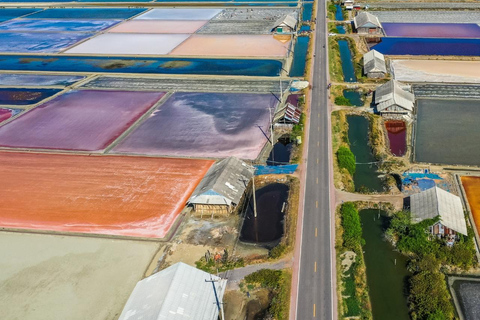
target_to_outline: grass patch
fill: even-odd
[[[301,161],[303,153],[304,133],[305,123],[306,117],[304,108],[302,107],[302,113],[300,117],[300,120],[298,124],[294,125],[291,133],[290,136],[292,141],[297,141],[297,137],[301,138],[302,143],[301,145],[295,144],[295,148],[292,151],[291,159],[291,163],[298,163]],[[299,101],[299,106],[301,103],[299,99]],[[302,105],[304,104],[304,102],[303,103],[302,101]]]
[[[343,73],[338,43],[336,39],[337,37],[329,37],[328,40],[329,48],[328,46],[329,56],[329,65],[330,77],[333,82],[343,82]]]
[[[344,204],[336,210],[336,238],[337,268],[339,276],[337,278],[338,292],[342,292],[339,296],[339,311],[340,319],[345,319],[353,317],[368,320],[372,320],[371,308],[366,280],[366,270],[363,257],[362,245],[363,241],[359,213],[354,203],[349,202]],[[344,270],[341,266],[342,259],[346,258],[345,253],[351,253],[354,257],[352,263],[348,269]]]
[[[196,267],[199,269],[209,273],[215,274],[218,272],[222,272],[233,269],[238,268],[246,266],[245,265],[243,258],[235,257],[230,257],[226,251],[220,260],[215,260],[211,256],[207,261],[206,257],[203,257],[199,260],[195,262]]]
[[[348,124],[346,120],[346,114],[345,110],[341,110],[332,112],[331,118],[332,124],[332,141],[334,173],[334,181],[335,187],[341,189],[352,192],[355,190],[353,181],[353,177],[346,168],[341,168],[339,165],[337,153],[340,147],[344,147],[349,148],[348,133]]]
[[[272,295],[272,299],[267,312],[269,316],[274,319],[281,320],[287,320],[289,315],[289,306],[291,286],[291,277],[292,279],[291,271],[287,270],[280,270],[262,269],[245,277],[245,281],[247,285],[252,285],[268,289]]]
[[[334,101],[336,105],[343,106],[352,106],[352,104],[349,99],[343,96],[343,92],[341,96],[336,96]]]

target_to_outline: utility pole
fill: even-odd
[[[213,281],[212,276],[210,273],[210,280],[205,280],[205,282],[211,282],[212,284],[215,297],[216,301],[216,304],[220,314],[221,314],[221,320],[225,320],[224,312],[223,307],[223,303],[220,303],[218,297],[217,290],[216,292],[215,282],[218,282],[218,280],[214,280]]]
[[[253,204],[254,214],[254,218],[257,218],[256,201],[256,197],[255,192],[256,192],[255,187],[255,174],[254,174],[252,179],[253,191]]]

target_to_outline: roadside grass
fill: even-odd
[[[329,65],[330,77],[333,82],[343,82],[343,72],[341,62],[340,54],[339,50],[339,46],[337,42],[338,37],[332,38],[334,37],[330,37],[329,39],[328,37],[328,41],[329,49],[328,47],[329,57]]]
[[[363,239],[361,234],[362,230],[358,211],[355,204],[351,202],[347,202],[336,208],[335,218],[336,236],[335,240],[337,263],[337,289],[339,302],[338,305],[340,319],[347,319],[356,318],[368,320],[372,319],[371,307],[366,279],[366,271],[362,248]],[[342,266],[342,256],[346,253],[353,253],[354,259],[348,270],[344,270]]]
[[[338,161],[337,153],[338,149],[342,146],[349,148],[348,133],[348,124],[346,120],[346,114],[347,114],[345,110],[341,110],[332,112],[331,118],[332,126],[332,143],[334,174],[334,184],[336,188],[347,191],[354,192],[355,188],[354,189],[353,176],[344,168],[340,168]]]
[[[274,259],[280,258],[293,251],[295,244],[295,240],[298,216],[299,203],[300,199],[300,182],[298,178],[291,176],[287,176],[289,188],[288,202],[287,209],[285,217],[285,233],[280,243],[269,252],[269,258]]]

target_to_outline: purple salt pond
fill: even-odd
[[[459,23],[461,24],[449,23],[381,23],[388,37],[401,37],[424,38],[480,38],[480,26],[476,24],[467,24]]]
[[[271,94],[191,93],[175,93],[136,129],[112,150],[116,153],[178,156],[221,158],[233,156],[245,159],[255,159],[269,138],[270,134],[270,115],[269,108],[273,112],[277,102],[276,98]]]
[[[142,115],[154,105],[165,93],[161,92],[138,92],[82,90],[84,91],[71,91],[37,107],[27,112],[16,119],[0,128],[0,146],[7,147],[77,150],[92,151],[99,151],[104,149],[127,129]]]

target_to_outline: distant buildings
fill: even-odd
[[[373,15],[368,12],[363,11],[357,14],[354,18],[354,27],[355,31],[359,34],[368,35],[382,35],[384,34],[382,25],[377,17]]]
[[[386,64],[384,55],[375,50],[371,50],[363,55],[364,74],[369,78],[383,78],[386,76],[387,72]]]
[[[401,86],[400,82],[395,80],[391,80],[386,83],[380,86],[376,89],[374,99],[374,103],[376,107],[376,111],[383,116],[404,116],[411,117],[414,107],[414,103],[415,99],[413,94],[408,91]]]
[[[433,219],[438,217],[439,221],[429,227],[429,231],[432,235],[442,237],[447,237],[450,244],[452,244],[457,233],[467,235],[467,228],[462,204],[460,198],[444,190],[437,187],[433,187],[420,193],[414,194],[410,197],[410,209],[412,216],[412,222],[417,223],[427,219]]]
[[[187,204],[192,205],[195,213],[201,215],[217,216],[222,215],[227,215],[232,212],[234,208],[238,205],[250,181],[254,174],[254,168],[236,157],[229,157],[214,164],[210,169],[194,191]]]
[[[219,313],[217,302],[221,305],[227,281],[195,268],[181,262],[179,262],[138,282],[130,296],[118,320],[158,320],[162,319],[169,320],[199,319],[206,320],[217,320]],[[214,283],[209,281],[214,279]]]

